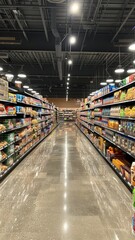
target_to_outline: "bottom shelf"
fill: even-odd
[[[79,129],[85,136],[92,144],[96,149],[102,156],[111,167],[117,175],[122,181],[128,189],[132,192],[133,188],[133,187],[130,182],[129,182],[124,178],[119,170],[113,165],[111,161],[107,159],[107,157],[100,151],[101,150],[97,148],[90,139],[80,128],[77,124],[76,125]]]
[[[52,133],[52,131],[60,124],[57,124],[47,135],[42,138],[31,147],[18,159],[6,170],[5,170],[3,174],[0,175],[0,182],[3,181],[6,176],[20,163],[24,158],[25,157],[37,146],[48,136]]]

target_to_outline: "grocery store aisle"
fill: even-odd
[[[24,160],[20,164],[5,180],[0,186],[0,239],[3,240],[79,240],[130,240],[134,239],[131,233],[131,218],[132,214],[131,203],[131,195],[112,170],[103,159],[99,155],[94,148],[73,123],[66,123],[61,125],[44,141]]]

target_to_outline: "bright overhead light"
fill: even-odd
[[[127,70],[127,73],[134,73],[135,72],[135,68],[131,68]]]
[[[28,85],[24,85],[23,88],[28,89],[29,89],[29,86]]]
[[[19,76],[18,77],[22,78],[26,78],[26,74],[22,73],[21,73],[17,75]]]
[[[119,83],[123,80],[118,79],[114,81],[116,82],[114,83]]]
[[[69,41],[69,42],[71,45],[76,43],[76,37],[74,36],[70,36]]]
[[[15,80],[15,83],[20,84],[23,82],[19,80]]]
[[[67,85],[69,85],[69,82],[67,82]]]
[[[135,65],[135,60],[133,62]]]
[[[32,93],[36,93],[36,91],[32,91]]]
[[[76,2],[78,1],[74,2],[70,5],[69,10],[70,14],[78,14],[80,9],[80,6],[78,2]]]
[[[116,70],[115,68],[115,73],[118,73],[119,74],[124,72],[125,71],[124,68],[123,69],[121,65],[120,64],[117,68]]]
[[[68,77],[70,77],[70,74],[68,74]]]
[[[102,82],[99,84],[103,86],[107,85],[107,82]]]
[[[15,76],[11,73],[8,73],[4,75],[8,78],[13,78]]]
[[[69,89],[68,85],[67,88],[68,89]]]
[[[32,88],[28,88],[29,91],[33,91],[33,89]]]
[[[67,78],[67,81],[71,80],[69,79],[71,78]]]
[[[105,81],[108,83],[112,83],[114,80],[110,77]]]
[[[68,61],[69,66],[70,64],[71,66],[73,62],[70,58]]]
[[[129,47],[128,49],[131,51],[135,51],[135,43],[132,43]]]
[[[0,71],[3,71],[3,69],[4,68],[0,67]]]

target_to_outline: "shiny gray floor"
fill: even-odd
[[[131,194],[115,174],[90,143],[78,129],[74,124],[70,123],[61,125],[26,158],[21,163],[5,180],[0,186],[0,240],[101,240],[133,240],[135,238],[131,233],[131,219],[132,215],[131,202]]]

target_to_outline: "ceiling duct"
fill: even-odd
[[[48,2],[55,4],[59,4],[65,2],[65,0],[48,0]]]
[[[57,64],[59,76],[59,79],[62,80],[62,53],[61,40],[60,35],[57,29],[56,24],[56,13],[55,9],[52,9],[51,12],[51,29],[53,34],[55,38],[55,48],[56,54]]]
[[[8,59],[8,53],[0,52],[0,58],[4,59]]]

